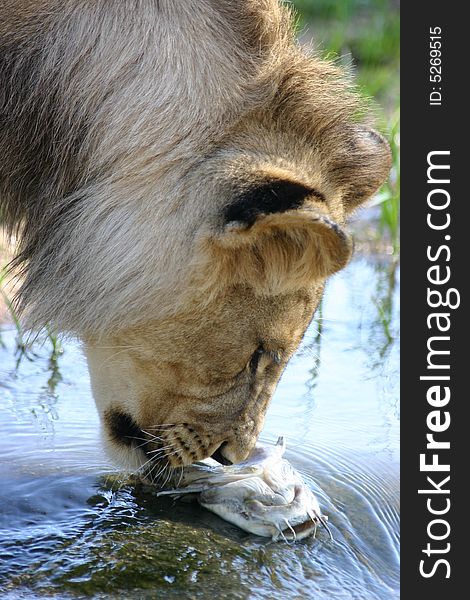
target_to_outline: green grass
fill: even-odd
[[[387,73],[398,75],[400,43],[400,25],[398,5],[395,0],[295,0],[291,2],[300,16],[300,26],[310,31],[325,54],[338,56],[350,55],[355,66],[362,72],[360,80],[369,94],[375,95],[376,83],[379,74],[382,79]],[[389,90],[381,88],[385,93]]]
[[[380,215],[379,228],[381,233],[389,235],[393,250],[394,256],[399,253],[400,196],[400,139],[399,116],[397,115],[394,122],[392,122],[388,137],[392,152],[392,170],[389,178],[375,198],[375,200],[380,206]]]

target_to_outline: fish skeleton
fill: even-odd
[[[238,464],[224,466],[213,459],[207,459],[185,468],[176,488],[160,491],[156,495],[170,495],[177,497],[187,494],[196,494],[199,504],[229,522],[250,533],[276,540],[300,540],[311,534],[315,535],[318,524],[325,526],[331,538],[331,533],[326,524],[327,517],[322,515],[317,499],[294,468],[283,456],[286,446],[284,438],[280,436],[275,446],[264,446],[257,444],[246,460]]]

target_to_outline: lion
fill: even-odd
[[[297,348],[320,301],[326,279],[348,263],[353,242],[344,227],[348,216],[371,196],[387,178],[391,163],[388,143],[364,121],[361,103],[348,74],[300,46],[296,40],[292,10],[275,0],[5,0],[0,7],[0,198],[2,222],[19,241],[13,266],[21,271],[22,284],[15,302],[29,329],[49,327],[82,340],[107,450],[121,466],[154,474],[212,456],[227,464],[246,459],[260,433],[269,402],[285,366]]]

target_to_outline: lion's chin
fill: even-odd
[[[170,463],[166,456],[159,457],[155,457],[138,447],[128,447],[112,441],[105,440],[105,450],[109,459],[118,469],[135,477],[143,483],[154,485],[163,486],[165,480],[170,481],[172,474],[177,470]]]
[[[139,448],[128,447],[113,441],[105,439],[104,442],[104,449],[107,456],[111,463],[121,470],[131,473],[137,473],[143,471],[145,468],[145,464],[149,459],[143,451]]]

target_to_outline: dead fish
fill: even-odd
[[[275,446],[267,446],[257,445],[245,461],[236,465],[224,466],[212,459],[207,459],[185,468],[176,488],[160,491],[157,495],[167,494],[177,497],[187,494],[196,494],[199,504],[247,532],[277,540],[300,540],[311,534],[315,535],[318,524],[325,526],[331,538],[331,533],[326,523],[327,517],[322,515],[317,499],[294,468],[283,456],[286,446],[284,438],[280,437]]]

